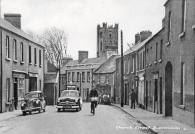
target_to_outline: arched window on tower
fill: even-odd
[[[110,39],[109,46],[112,46],[112,41]]]
[[[102,41],[101,40],[100,47],[100,51],[103,51]]]

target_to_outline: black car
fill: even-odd
[[[27,111],[30,115],[33,111],[38,111],[40,113],[41,111],[45,112],[46,103],[44,99],[44,95],[43,95],[42,91],[32,91],[27,93],[26,92],[23,102],[21,104],[21,108],[23,115],[26,115]]]

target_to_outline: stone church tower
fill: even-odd
[[[112,25],[107,27],[107,23],[103,23],[103,27],[100,27],[100,25],[97,25],[97,57],[106,56],[107,59],[114,54],[118,54],[118,24],[115,24],[114,28]]]

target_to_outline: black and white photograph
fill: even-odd
[[[0,133],[3,134],[195,134],[195,0],[0,0]]]

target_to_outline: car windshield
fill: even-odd
[[[24,97],[27,99],[36,98],[38,98],[38,94],[34,93],[35,94],[28,94]]]
[[[78,97],[78,92],[72,91],[66,91],[61,93],[61,97]]]

